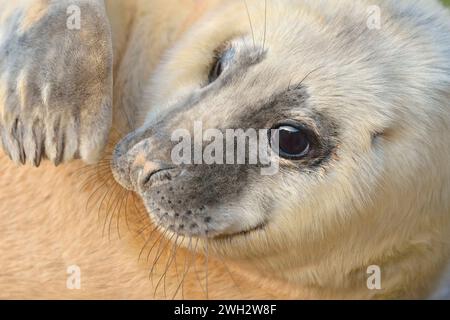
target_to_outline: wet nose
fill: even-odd
[[[113,154],[113,158],[111,162],[111,167],[115,180],[126,189],[130,190],[137,191],[138,183],[136,177],[143,169],[147,161],[147,156],[150,152],[149,141],[145,140],[133,145],[128,142],[127,137],[117,144]]]
[[[152,186],[161,184],[171,180],[176,173],[175,171],[175,167],[166,161],[156,159],[152,159],[158,155],[152,153],[150,140],[147,139],[138,143],[127,150],[119,143],[115,150],[111,166],[116,181],[124,187],[124,188],[138,192],[144,192]]]

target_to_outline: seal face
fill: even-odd
[[[140,194],[156,222],[168,229],[181,235],[200,237],[214,237],[233,234],[243,234],[267,224],[274,200],[269,192],[265,191],[259,202],[256,214],[239,199],[247,193],[259,190],[256,186],[248,189],[249,184],[270,186],[272,177],[261,175],[262,162],[249,163],[253,145],[249,135],[244,136],[244,145],[247,152],[242,161],[227,162],[227,154],[220,155],[215,163],[190,163],[174,164],[173,155],[176,145],[171,139],[172,133],[181,128],[194,131],[194,123],[190,124],[183,119],[201,119],[201,124],[217,129],[223,140],[222,146],[228,146],[227,129],[236,128],[245,134],[251,129],[266,130],[268,142],[272,142],[276,134],[280,145],[279,157],[284,161],[281,170],[296,172],[317,171],[328,162],[335,151],[338,139],[337,129],[332,120],[308,107],[308,89],[300,83],[284,88],[252,102],[248,100],[242,103],[235,93],[235,87],[243,85],[244,91],[255,90],[257,83],[263,92],[266,84],[257,68],[265,64],[266,54],[261,48],[249,48],[245,46],[246,39],[238,38],[229,43],[226,50],[212,67],[207,84],[186,98],[180,100],[174,110],[156,123],[138,133],[133,133],[119,144],[116,150],[114,167],[119,181]],[[202,158],[210,142],[202,140],[192,142],[192,153],[199,149]],[[233,155],[238,155],[238,143],[232,146]],[[304,116],[300,117],[292,109],[296,105]],[[227,110],[221,101],[232,103]],[[123,167],[127,168],[128,175],[123,175]],[[193,138],[198,134],[193,132]]]
[[[336,149],[338,138],[337,126],[332,117],[320,112],[310,105],[308,87],[303,84],[307,74],[300,74],[273,86],[269,85],[273,77],[285,78],[283,67],[277,66],[280,62],[276,56],[272,56],[269,41],[264,45],[252,44],[251,35],[244,34],[216,43],[204,69],[203,78],[194,89],[176,101],[165,114],[127,137],[117,146],[113,166],[118,181],[127,188],[137,191],[142,197],[149,211],[157,223],[180,235],[212,238],[220,236],[246,233],[252,230],[259,230],[269,222],[275,199],[271,190],[275,183],[273,175],[265,176],[261,174],[262,163],[249,161],[254,147],[249,136],[244,137],[245,150],[244,161],[227,161],[226,154],[214,157],[220,160],[213,163],[199,163],[195,161],[175,165],[172,157],[177,144],[170,139],[174,132],[182,128],[195,135],[195,122],[200,122],[204,130],[215,128],[222,133],[223,146],[228,146],[227,129],[241,130],[245,134],[250,130],[266,130],[267,142],[271,142],[275,131],[279,133],[280,154],[275,161],[282,161],[280,170],[292,173],[318,171],[330,161]],[[192,140],[192,153],[199,149],[202,157],[212,139]],[[237,155],[239,146],[235,144],[232,151]]]
[[[450,36],[439,31],[450,29],[437,5],[425,13],[416,5],[397,5],[388,1],[383,2],[384,28],[373,30],[367,27],[365,4],[356,3],[336,4],[329,10],[309,2],[307,8],[296,2],[271,2],[266,6],[252,2],[250,24],[242,1],[223,4],[223,14],[210,14],[194,28],[168,53],[149,85],[149,95],[141,102],[147,116],[145,123],[117,145],[112,165],[117,181],[142,197],[150,215],[157,225],[180,236],[199,238],[210,244],[216,251],[229,256],[250,257],[276,256],[304,247],[306,252],[275,262],[288,264],[295,260],[307,264],[310,257],[332,251],[325,242],[323,251],[313,250],[325,239],[360,239],[362,230],[374,227],[382,240],[390,236],[382,226],[382,220],[400,224],[410,214],[408,198],[424,205],[428,200],[417,196],[417,190],[430,188],[427,182],[418,180],[416,173],[429,169],[429,154],[442,154],[437,145],[427,140],[426,133],[437,129],[448,132],[449,116],[442,114],[450,86]],[[270,145],[276,140],[275,152],[268,152],[269,165],[277,162],[276,174],[261,174],[268,163],[260,160],[252,162],[252,139],[247,135],[244,143],[248,151],[241,162],[227,163],[227,154],[215,154],[220,148],[210,148],[213,141],[227,146],[227,130],[240,130],[245,133],[252,129]],[[182,129],[190,138],[187,149],[191,162],[174,162],[174,155],[179,153],[180,135],[175,133]],[[435,50],[416,50],[424,43],[428,43],[436,36],[447,45]],[[215,162],[195,159],[198,149],[203,156],[210,151]],[[417,31],[394,38],[393,31],[411,29]],[[444,179],[433,172],[426,179]],[[414,16],[407,20],[400,18],[405,12]],[[429,24],[424,32],[425,15],[436,19],[425,19]],[[405,196],[400,199],[395,192],[401,189]],[[376,244],[364,238],[368,247]],[[238,154],[238,145],[231,149]],[[270,259],[269,268],[276,264]]]

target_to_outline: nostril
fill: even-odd
[[[112,172],[116,181],[126,189],[136,191],[138,181],[137,177],[146,161],[146,155],[151,154],[150,141],[146,139],[136,143],[135,133],[133,133],[123,139],[116,145],[111,163]]]
[[[140,182],[139,184],[141,188],[145,188],[146,185],[148,185],[153,174],[154,173],[150,173],[146,175],[143,175],[143,177]]]
[[[115,148],[111,165],[114,176],[117,182],[127,189],[138,192],[143,191],[155,184],[171,180],[176,175],[175,168],[167,162],[158,160],[149,159],[149,155],[156,155],[152,148],[152,140],[149,138],[136,143],[133,136],[123,139]]]
[[[139,186],[141,190],[146,190],[152,186],[167,182],[172,180],[172,179],[176,174],[176,169],[173,167],[159,167],[158,169],[148,170],[142,170],[139,179]],[[156,166],[147,166],[153,168]]]

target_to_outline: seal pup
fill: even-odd
[[[345,297],[348,293],[367,298],[422,297],[433,289],[449,257],[450,218],[449,211],[449,150],[450,25],[448,12],[437,1],[266,1],[250,1],[247,10],[243,1],[230,1],[194,26],[165,56],[148,85],[148,95],[143,97],[139,107],[145,117],[143,124],[119,143],[115,150],[112,167],[117,181],[141,196],[153,221],[170,235],[199,239],[202,247],[213,253],[241,263],[267,277],[306,287],[324,297]],[[181,128],[195,136],[195,122],[200,122],[204,128],[268,129],[279,133],[279,173],[269,176],[261,174],[259,165],[206,164],[201,162],[174,163],[173,152],[177,142],[172,139],[175,131]],[[371,26],[367,14],[372,9],[380,10],[379,28]],[[205,149],[214,136],[192,142],[192,152]],[[379,272],[383,284],[371,287],[369,279],[372,272]]]

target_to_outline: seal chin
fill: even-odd
[[[240,226],[236,221],[226,219],[225,215],[219,213],[222,211],[205,205],[199,207],[185,206],[183,201],[182,207],[172,206],[179,201],[171,199],[170,192],[160,192],[161,188],[155,188],[155,189],[142,195],[148,213],[153,222],[162,229],[179,236],[199,239],[212,240],[221,240],[246,236],[263,231],[268,225],[267,221],[252,225],[244,226],[241,222]],[[167,203],[173,204],[168,208]]]

